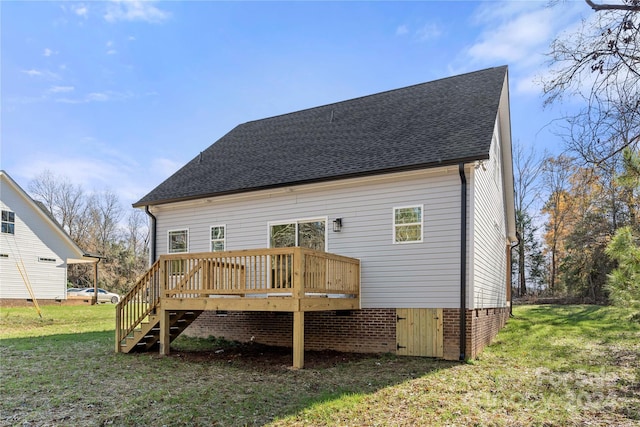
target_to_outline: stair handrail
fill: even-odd
[[[122,297],[116,307],[116,352],[120,352],[122,342],[144,319],[155,311],[160,303],[161,289],[160,270],[161,260],[157,260],[144,275],[140,277],[128,293]]]

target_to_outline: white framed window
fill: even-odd
[[[269,247],[273,248],[282,247],[291,247],[298,246],[323,251],[327,250],[326,244],[327,240],[327,224],[328,220],[325,216],[324,218],[320,218],[293,220],[280,222],[271,222],[268,224],[269,228]]]
[[[180,229],[178,230],[168,230],[168,253],[184,253],[188,252],[188,239],[189,229]]]
[[[210,247],[212,252],[226,251],[226,225],[217,225],[210,227],[210,235],[211,243]]]
[[[5,210],[1,210],[1,232],[7,234],[15,234],[15,213],[11,211]]]
[[[395,244],[412,243],[423,242],[423,205],[413,205],[415,206],[395,207],[393,209],[393,243]]]

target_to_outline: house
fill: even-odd
[[[129,318],[145,301],[139,295],[153,293],[157,306],[144,308],[135,318],[151,315],[161,334],[149,342],[134,336],[133,326],[118,326],[116,351],[158,348],[166,355],[171,341],[181,329],[192,336],[214,336],[293,347],[294,367],[303,366],[303,348],[429,356],[455,360],[474,358],[508,320],[510,299],[510,248],[516,243],[507,66],[501,66],[238,125],[133,205],[145,209],[151,219],[153,268],[140,283],[135,308],[120,308],[119,318]],[[153,325],[137,334],[146,335]]]
[[[84,253],[43,207],[36,202],[4,171],[0,171],[0,199],[1,221],[0,244],[0,306],[19,305],[33,302],[37,303],[58,302],[66,300],[67,278],[67,268],[69,264],[80,263],[96,263],[97,259]]]

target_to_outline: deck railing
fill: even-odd
[[[217,252],[177,254],[163,255],[118,304],[116,312],[116,345],[135,329],[147,316],[154,313],[162,298],[207,298],[219,296],[277,296],[298,298],[335,295],[358,298],[360,290],[360,267],[359,260],[333,254],[297,247]]]

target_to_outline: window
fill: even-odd
[[[422,214],[422,205],[416,206],[393,208],[394,216],[394,243],[403,243],[420,242],[423,240],[422,235],[422,225],[423,221]]]
[[[168,232],[168,253],[184,253],[188,252],[188,229],[184,229],[182,230],[173,230]]]
[[[40,262],[53,263],[57,262],[55,258],[43,257],[38,257],[38,261]]]
[[[274,224],[270,224],[269,235],[270,239],[269,243],[271,248],[298,246],[322,251],[326,251],[326,219],[314,219],[312,220],[301,220],[284,223]]]
[[[1,232],[8,234],[15,234],[15,213],[11,211],[1,210]]]
[[[226,225],[220,225],[218,226],[211,226],[211,251],[214,252],[225,251],[226,245],[226,231],[225,233]]]

